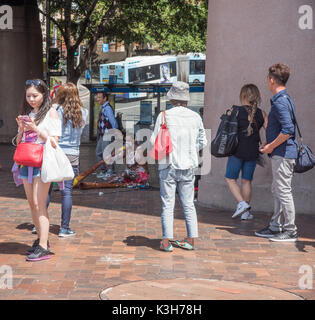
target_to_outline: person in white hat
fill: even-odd
[[[196,210],[194,204],[194,191],[195,169],[198,168],[198,152],[207,145],[207,141],[205,131],[202,120],[199,114],[187,108],[187,104],[190,99],[189,94],[189,86],[186,82],[177,81],[167,93],[167,97],[170,101],[173,107],[165,112],[166,121],[173,147],[173,151],[164,159],[159,161],[160,192],[162,203],[162,213],[161,217],[163,238],[160,244],[160,249],[168,252],[173,251],[173,246],[170,241],[173,237],[173,228],[175,197],[177,188],[181,202],[186,222],[187,236],[184,240],[178,240],[174,242],[176,246],[189,250],[194,250],[194,239],[198,237],[198,228]],[[153,146],[157,137],[162,121],[162,113],[160,113],[157,119],[150,141]]]

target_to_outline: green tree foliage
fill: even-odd
[[[155,0],[151,1],[139,0],[124,0],[120,2],[119,9],[121,13],[118,17],[109,22],[107,35],[111,40],[115,39],[123,41],[128,44],[134,42],[141,44],[142,43],[158,44],[159,48],[164,52],[184,53],[191,52],[204,52],[206,48],[206,34],[207,24],[208,0]]]
[[[105,37],[109,40],[123,41],[127,48],[131,43],[146,44],[157,44],[162,52],[184,53],[191,52],[204,52],[206,47],[206,33],[208,0],[81,0],[50,0],[51,6],[51,20],[58,27],[67,48],[67,59],[68,81],[76,82],[87,67],[90,58],[96,45],[98,39]],[[75,51],[83,40],[87,41],[86,50],[77,68],[74,63],[74,55]]]
[[[188,1],[174,0],[169,2],[165,0],[161,0],[160,5],[155,8],[157,13],[154,20],[152,30],[155,41],[159,43],[164,52],[169,51],[177,53],[198,52],[205,52],[206,48],[207,13],[208,11],[208,1],[202,1],[192,0]]]

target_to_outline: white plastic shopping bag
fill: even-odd
[[[42,168],[41,173],[41,178],[44,183],[51,182],[59,182],[74,179],[74,174],[73,169],[69,160],[54,138],[48,137],[44,147],[43,156]],[[52,139],[57,147],[55,149],[51,144]]]

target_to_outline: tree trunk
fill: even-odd
[[[78,68],[76,67],[75,62],[74,55],[75,51],[74,47],[69,47],[71,48],[67,48],[67,82],[71,82],[75,84],[76,85],[80,77],[80,73]]]
[[[133,56],[132,55],[133,48],[133,44],[131,43],[125,43],[126,52],[126,56],[129,57]]]
[[[70,0],[66,0],[64,7],[64,30],[59,24],[59,30],[61,30],[65,43],[67,50],[67,82],[72,82],[76,85],[80,77],[88,67],[88,63],[98,39],[104,34],[104,30],[109,19],[113,17],[118,6],[119,1],[114,0],[102,19],[100,25],[96,28],[95,32],[91,37],[88,42],[86,46],[86,51],[77,64],[74,59],[75,50],[79,48],[80,44],[83,40],[86,29],[90,22],[90,17],[98,1],[99,0],[94,0],[94,1],[87,15],[85,20],[82,25],[82,29],[79,36],[73,45],[71,37],[71,9],[72,1]],[[54,22],[58,25],[56,21]]]

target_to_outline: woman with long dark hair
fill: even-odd
[[[62,122],[62,134],[59,143],[60,146],[68,158],[76,176],[79,172],[79,158],[80,152],[79,148],[81,139],[81,135],[84,127],[87,122],[88,110],[82,107],[82,103],[80,99],[78,90],[75,84],[71,83],[66,83],[57,88],[55,100],[55,106],[57,111]],[[62,212],[61,227],[59,233],[59,237],[67,237],[75,235],[75,231],[70,229],[70,222],[72,207],[72,200],[73,178],[72,180],[64,181],[64,188],[61,192],[62,196]]]
[[[238,139],[239,141],[236,152],[228,158],[226,169],[225,178],[231,192],[238,203],[237,208],[232,217],[232,219],[242,214],[241,219],[244,220],[252,219],[253,217],[249,210],[251,209],[250,202],[252,189],[251,184],[256,166],[257,159],[259,156],[259,147],[260,139],[259,132],[262,127],[266,128],[268,119],[266,113],[258,107],[261,102],[261,98],[259,90],[255,84],[248,84],[243,86],[240,92],[240,101],[242,106],[238,107],[238,114],[237,118],[238,122]],[[242,183],[241,187],[236,183],[241,170],[242,172]]]
[[[24,142],[31,142],[44,145],[48,137],[54,137],[57,142],[61,134],[61,122],[57,112],[51,106],[49,90],[44,81],[37,79],[26,81],[24,98],[20,114],[16,119],[18,127],[17,143]],[[41,179],[41,174],[40,167],[33,167],[31,171],[26,165],[20,168],[19,178],[22,179],[27,199],[31,210],[32,218],[38,234],[38,239],[34,241],[33,245],[28,251],[27,261],[37,261],[51,258],[50,257],[48,238],[49,230],[49,219],[46,204],[46,200],[48,192],[51,183],[44,183]]]

